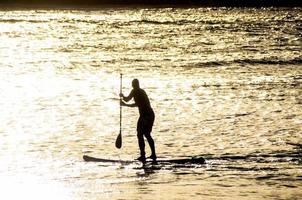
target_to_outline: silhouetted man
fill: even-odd
[[[140,151],[140,157],[137,159],[144,163],[145,163],[146,159],[145,154],[145,147],[144,136],[146,137],[150,147],[152,153],[151,154],[150,158],[154,161],[156,160],[155,146],[153,138],[151,137],[151,133],[155,117],[152,107],[151,107],[149,99],[145,91],[142,89],[140,87],[138,79],[134,79],[132,82],[132,86],[133,88],[129,95],[126,97],[122,94],[120,94],[120,98],[121,97],[125,100],[120,102],[122,106],[134,107],[138,107],[140,115],[140,116],[137,123],[137,135]],[[135,103],[131,104],[127,104],[124,102],[127,102],[131,100],[133,98]]]

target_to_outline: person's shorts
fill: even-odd
[[[147,134],[152,132],[152,128],[154,123],[154,119],[155,119],[154,113],[151,113],[147,115],[140,116],[137,123],[137,131],[138,133]]]

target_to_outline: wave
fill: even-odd
[[[236,65],[240,64],[238,65],[302,65],[302,58],[293,58],[295,59],[288,60],[284,60],[264,59],[239,59],[231,61],[216,61],[202,62],[191,64],[184,65],[181,67],[190,68],[197,68],[214,67],[227,66]]]
[[[302,157],[301,144],[299,144],[298,143],[299,147],[298,149],[283,151],[267,153],[253,153],[245,155],[236,155],[226,154],[218,156],[210,155],[201,155],[203,156],[208,160],[218,160],[235,161],[242,160],[248,162],[267,163],[271,163],[278,162],[276,163],[285,162],[301,162],[302,160],[301,155]]]
[[[143,20],[137,21],[135,22],[142,23],[154,24],[167,25],[180,25],[193,24],[200,23],[198,24],[203,23],[209,23],[209,22],[198,20],[171,20],[161,21],[145,19],[141,19]]]
[[[302,64],[302,58],[293,58],[295,59],[288,60],[284,60],[266,59],[245,59],[235,60],[234,63],[243,64],[259,65],[257,64],[265,65],[298,65]]]
[[[302,65],[302,58],[294,58],[296,59],[288,60],[279,60],[259,59],[241,59],[230,61],[209,61],[193,63],[187,62],[189,63],[179,63],[175,62],[174,67],[187,68],[185,69],[204,68],[210,68],[230,66],[239,65],[244,67],[244,65],[253,66],[260,66],[258,65],[264,66],[268,65],[277,67],[280,65]],[[151,61],[149,59],[129,58],[123,58],[122,61],[129,62],[147,62]],[[108,61],[112,63],[112,60]]]
[[[20,23],[24,22],[31,23],[41,23],[50,22],[47,20],[36,20],[20,19],[0,19],[0,24],[1,22],[6,23]]]

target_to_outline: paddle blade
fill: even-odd
[[[116,148],[120,149],[122,146],[122,136],[121,132],[120,132],[116,139],[115,144]]]

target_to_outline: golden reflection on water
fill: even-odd
[[[37,177],[26,174],[20,174],[16,176],[10,176],[6,177],[1,175],[0,186],[2,190],[0,197],[2,199],[10,199],[14,200],[21,199],[30,199],[37,200],[41,199],[50,200],[56,199],[65,200],[78,199],[70,193],[69,193],[65,186],[62,186],[62,184],[48,181],[47,183],[42,183],[36,180]]]
[[[279,56],[280,52],[260,49],[263,53],[270,51],[272,55],[251,52],[240,49],[241,45],[256,44],[250,48],[276,48],[268,42],[274,43],[277,39],[264,34],[265,39],[252,43],[257,37],[244,29],[260,14],[253,12],[241,29],[235,26],[236,35],[229,30],[237,19],[236,14],[227,15],[214,13],[204,14],[208,10],[198,10],[194,13],[185,9],[164,9],[160,11],[149,9],[138,11],[128,10],[102,10],[93,12],[77,11],[23,11],[11,13],[13,21],[0,23],[0,63],[0,104],[1,108],[0,123],[0,187],[4,188],[1,199],[137,199],[181,199],[207,197],[211,199],[247,198],[251,195],[256,199],[289,198],[300,195],[300,163],[277,161],[270,155],[282,152],[290,158],[293,151],[285,143],[301,141],[301,65],[239,64],[228,64],[236,58],[243,60],[250,56],[256,61],[266,56]],[[131,79],[139,77],[142,87],[147,91],[156,114],[156,119],[153,134],[160,157],[173,157],[206,154],[217,156],[224,155],[244,155],[264,154],[262,160],[244,161],[240,160],[210,161],[204,166],[188,169],[168,168],[156,171],[147,172],[134,166],[106,166],[96,163],[84,163],[81,155],[86,154],[109,158],[133,159],[138,153],[135,128],[138,114],[136,109],[123,108],[123,150],[115,149],[114,142],[119,130],[119,73],[124,73],[123,90],[125,94],[131,91]],[[281,58],[294,57],[289,51],[282,54]],[[249,16],[248,12],[238,12],[244,17]],[[265,33],[266,29],[259,32]]]

